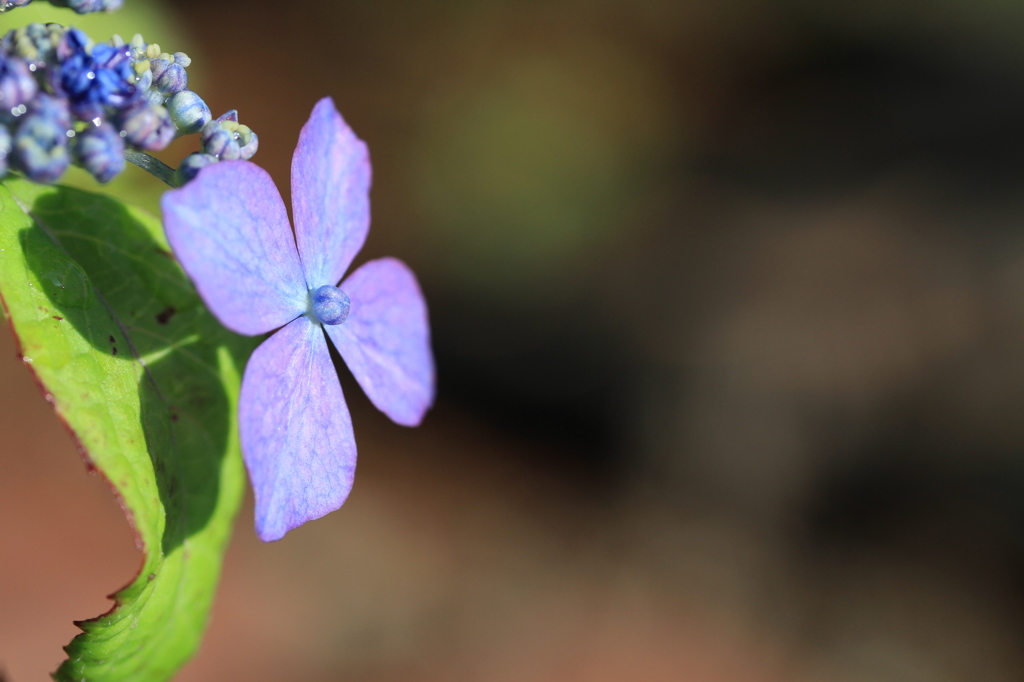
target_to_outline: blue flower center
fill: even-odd
[[[350,298],[342,291],[333,285],[324,285],[311,292],[311,309],[317,320],[324,324],[335,325],[343,323],[348,316],[350,308]]]

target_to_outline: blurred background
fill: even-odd
[[[398,255],[418,272],[430,304],[439,375],[439,402],[420,429],[402,429],[375,411],[348,375],[342,378],[361,450],[358,481],[343,509],[265,546],[252,531],[251,499],[241,513],[205,644],[179,680],[422,681],[942,682],[1024,680],[1024,41],[1024,5],[1006,0],[874,0],[840,5],[802,0],[578,0],[295,2],[127,0],[121,13],[84,19],[37,4],[2,16],[0,31],[44,16],[82,26],[96,39],[135,33],[193,57],[191,81],[217,114],[234,107],[261,138],[257,157],[287,195],[291,150],[314,102],[328,94],[369,147],[374,164],[373,227],[360,259]],[[126,523],[103,482],[90,476],[20,362],[8,333],[0,335],[0,660],[8,682],[42,679],[57,666],[77,620],[100,614],[140,562]],[[153,208],[161,189],[141,174],[126,174],[113,189]],[[173,166],[193,148],[189,140],[162,155]]]

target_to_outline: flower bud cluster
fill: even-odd
[[[214,120],[204,100],[188,88],[189,57],[182,52],[168,53],[137,35],[128,43],[116,35],[108,43],[93,43],[83,31],[58,25],[37,23],[8,32],[0,41],[0,179],[10,170],[17,170],[36,182],[54,182],[72,162],[82,167],[102,183],[110,180],[124,169],[126,149],[158,151],[182,134],[201,133],[202,152],[188,157],[176,177],[178,184],[191,180],[203,165],[227,159],[250,159],[258,145],[256,134],[240,123],[234,110]],[[67,0],[67,6],[85,6],[91,3]]]
[[[49,0],[53,5],[59,7],[69,8],[80,14],[85,14],[100,11],[112,11],[121,7],[124,0]],[[30,4],[33,0],[7,0],[4,2],[0,2],[0,12],[7,11],[12,9]]]

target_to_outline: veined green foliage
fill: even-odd
[[[88,463],[107,479],[122,504],[144,556],[139,574],[113,597],[115,604],[108,613],[79,624],[83,631],[66,648],[68,658],[54,675],[59,680],[166,680],[194,653],[203,634],[231,528],[244,491],[245,477],[235,426],[240,373],[255,342],[224,330],[207,311],[169,251],[158,219],[108,197],[65,187],[41,186],[11,178],[0,184],[0,295],[25,363],[33,371],[44,394],[77,441]]]

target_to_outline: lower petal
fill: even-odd
[[[276,540],[307,521],[323,516],[341,506],[351,490],[356,462],[356,448],[349,412],[320,326],[302,315],[268,338],[250,357],[242,382],[239,407],[239,424],[242,450],[255,495],[257,535],[264,541]]]

